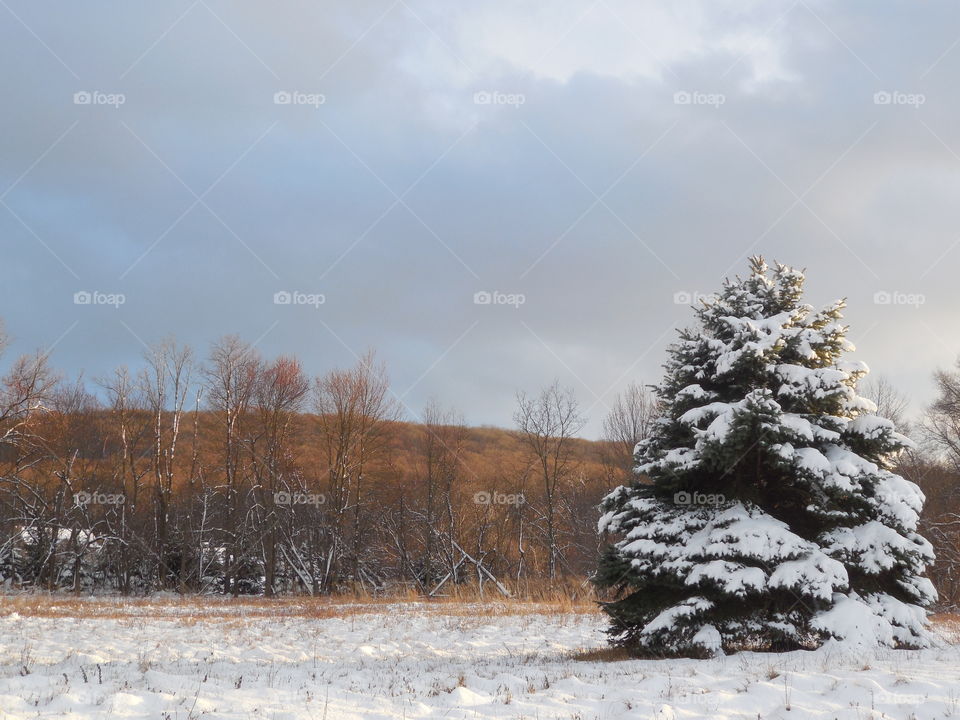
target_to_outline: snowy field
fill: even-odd
[[[603,618],[592,612],[563,612],[533,605],[327,605],[304,609],[286,604],[122,604],[116,601],[90,603],[90,609],[73,600],[50,601],[39,612],[0,597],[0,718],[149,718],[153,720],[200,718],[338,719],[363,718],[510,718],[587,720],[625,718],[910,718],[925,719],[960,717],[960,648],[951,644],[923,652],[855,652],[836,645],[818,650],[777,655],[749,653],[705,661],[648,661],[613,659],[604,649]]]

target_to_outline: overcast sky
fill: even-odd
[[[612,397],[630,381],[656,382],[675,328],[691,321],[690,299],[718,288],[723,276],[743,271],[752,252],[807,269],[809,301],[818,305],[845,295],[856,356],[912,396],[914,412],[931,400],[931,373],[960,354],[960,222],[960,93],[960,7],[956,3],[792,2],[422,2],[417,0],[275,3],[205,1],[72,3],[4,0],[0,2],[0,94],[0,240],[4,251],[1,313],[13,342],[3,364],[19,353],[52,348],[51,362],[68,375],[102,376],[120,364],[137,366],[144,344],[173,333],[204,357],[212,339],[237,332],[268,356],[295,352],[312,375],[349,364],[368,347],[377,348],[413,420],[431,396],[460,409],[468,423],[510,426],[516,389],[532,390],[557,378],[574,389],[591,420],[584,433],[594,437]]]

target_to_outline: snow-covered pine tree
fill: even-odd
[[[600,530],[620,538],[603,553],[595,580],[601,588],[614,588],[617,599],[603,605],[611,620],[611,641],[641,654],[701,656],[744,648],[779,650],[817,646],[830,637],[901,647],[921,647],[931,643],[924,607],[936,599],[935,589],[922,573],[934,557],[929,543],[916,532],[924,497],[918,487],[890,471],[895,455],[912,444],[886,419],[876,416],[874,403],[857,395],[856,384],[869,371],[863,363],[841,360],[849,349],[840,300],[819,311],[802,302],[804,273],[780,264],[770,269],[760,257],[752,258],[749,277],[725,281],[722,291],[696,310],[699,328],[682,331],[669,352],[665,378],[657,390],[663,410],[650,438],[637,445],[635,472],[647,480],[614,490],[603,502]]]

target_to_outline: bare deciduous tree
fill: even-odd
[[[385,367],[371,350],[360,358],[354,367],[346,370],[334,370],[315,382],[315,407],[319,417],[321,447],[327,464],[329,496],[328,509],[331,515],[328,563],[323,585],[328,590],[348,568],[352,581],[363,583],[365,571],[361,557],[363,534],[367,527],[367,502],[364,472],[371,460],[385,451],[388,442],[387,425],[400,418],[401,406],[391,393]]]
[[[639,441],[649,436],[654,421],[657,415],[657,398],[650,389],[640,384],[631,383],[625,390],[617,395],[610,410],[603,420],[603,431],[602,438],[605,444],[602,450],[602,461],[613,471],[611,479],[615,482],[622,482],[631,476],[634,463],[634,450]]]
[[[927,412],[923,422],[924,433],[931,443],[953,467],[955,471],[960,472],[960,361],[958,361],[957,370],[939,370],[933,375],[938,394],[936,399]]]
[[[0,553],[11,552],[21,537],[28,536],[35,539],[33,570],[38,583],[46,580],[52,587],[56,577],[51,567],[59,535],[58,521],[63,511],[63,490],[53,495],[44,487],[43,474],[36,476],[31,472],[50,457],[40,425],[53,399],[57,379],[47,363],[46,355],[38,352],[34,355],[17,357],[8,373],[0,381],[0,456],[4,460],[0,481],[0,508],[4,516],[0,528],[3,532]],[[0,357],[7,347],[8,337],[0,323]]]
[[[431,402],[424,411],[423,422],[422,448],[427,496],[426,500],[425,521],[427,526],[425,556],[425,567],[428,579],[432,581],[432,566],[434,559],[435,547],[443,556],[445,569],[454,585],[458,579],[457,553],[455,549],[457,534],[457,519],[454,507],[454,493],[461,470],[462,456],[466,430],[462,418],[452,411],[443,411],[437,402]]]
[[[152,462],[154,515],[153,542],[159,585],[164,588],[175,581],[175,575],[184,573],[186,558],[180,558],[173,562],[174,548],[170,546],[169,527],[169,516],[174,484],[177,448],[185,404],[190,388],[193,360],[192,352],[189,347],[178,347],[174,339],[168,338],[146,349],[143,355],[146,365],[139,378],[141,390],[150,410],[152,423]]]
[[[868,378],[858,388],[859,394],[875,403],[877,407],[876,415],[892,420],[901,432],[905,432],[907,428],[906,413],[909,406],[909,399],[901,392],[883,375],[876,378]]]
[[[242,544],[248,529],[242,516],[241,496],[244,477],[242,473],[242,424],[246,418],[260,368],[260,359],[254,348],[235,335],[228,335],[214,343],[205,371],[208,405],[218,418],[221,431],[222,465],[226,506],[222,530],[225,541],[224,593],[240,593],[237,575],[243,561]]]
[[[543,533],[548,557],[547,566],[549,579],[555,578],[559,567],[563,561],[558,514],[561,486],[571,470],[570,440],[581,430],[585,422],[579,411],[579,406],[571,390],[561,388],[560,383],[556,381],[540,391],[538,395],[531,397],[521,391],[517,395],[517,409],[514,415],[520,438],[530,451],[542,484],[544,509],[544,522]]]
[[[901,458],[899,471],[906,477],[920,486],[927,497],[921,518],[921,533],[933,543],[937,560],[930,570],[930,575],[938,589],[940,607],[953,610],[960,602],[960,504],[960,486],[957,481],[960,470],[960,360],[956,370],[938,370],[933,376],[938,395],[926,412],[920,425],[921,436],[925,442],[925,452],[907,453]],[[893,402],[894,410],[899,406],[900,402]]]
[[[280,511],[291,508],[278,508],[276,501],[277,493],[300,489],[293,484],[296,471],[293,455],[292,438],[294,419],[302,409],[304,400],[310,389],[310,384],[298,360],[292,357],[281,356],[261,369],[253,391],[253,403],[255,418],[248,440],[253,475],[254,513],[258,543],[261,550],[264,570],[264,591],[267,596],[274,595],[278,560],[277,554],[280,524]]]

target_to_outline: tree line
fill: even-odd
[[[555,382],[529,393],[517,392],[513,429],[469,428],[456,410],[435,401],[414,413],[392,392],[385,365],[370,351],[351,366],[311,378],[294,356],[264,357],[248,343],[233,335],[216,340],[203,358],[170,338],[147,348],[137,373],[122,366],[103,378],[67,380],[56,372],[42,353],[15,358],[0,382],[0,583],[8,588],[139,593],[162,591],[273,595],[285,593],[387,592],[399,587],[434,596],[466,583],[494,593],[524,593],[546,585],[585,586],[606,539],[597,532],[598,503],[610,489],[631,480],[635,443],[647,436],[659,410],[650,389],[633,383],[614,399],[604,419],[602,441],[579,439],[586,418],[572,391]],[[922,442],[901,458],[899,471],[928,493],[923,532],[935,545],[938,559],[931,575],[947,608],[960,600],[960,370],[936,372],[938,400],[907,432]],[[883,414],[903,426],[907,399],[882,380],[863,389]]]
[[[647,391],[635,385],[618,400],[619,417],[607,422],[617,440],[598,444],[577,437],[585,421],[573,393],[555,383],[531,394],[517,393],[514,429],[468,428],[456,411],[432,401],[412,423],[404,420],[407,409],[391,390],[385,365],[370,351],[351,367],[310,378],[295,357],[265,358],[236,335],[217,340],[203,359],[170,338],[146,349],[139,372],[123,367],[91,381],[60,378],[43,354],[16,358],[0,383],[0,580],[6,587],[75,590],[214,592],[233,594],[381,592],[399,585],[436,595],[466,582],[503,593],[521,592],[532,582],[585,579],[598,552],[597,503],[611,484],[627,479],[632,448],[652,408]]]

